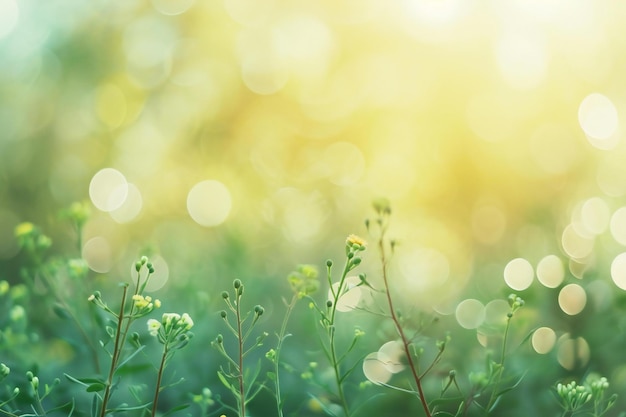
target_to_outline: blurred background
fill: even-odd
[[[21,260],[13,229],[22,221],[34,222],[53,240],[52,253],[81,255],[90,267],[90,286],[101,287],[128,279],[134,259],[149,253],[157,271],[151,290],[200,318],[211,320],[221,307],[219,293],[240,277],[266,306],[270,322],[280,323],[283,306],[275,294],[290,295],[285,278],[299,262],[323,266],[327,258],[341,259],[346,235],[354,232],[368,239],[363,220],[372,215],[371,200],[388,197],[393,211],[390,235],[399,242],[390,270],[399,302],[409,309],[439,313],[458,329],[465,352],[486,343],[481,328],[498,321],[506,307],[501,300],[514,290],[527,300],[519,337],[532,333],[524,366],[542,366],[541,385],[592,371],[603,372],[618,389],[626,389],[626,367],[622,358],[626,277],[626,147],[620,122],[626,113],[625,4],[610,1],[518,0],[471,2],[459,0],[335,0],[313,1],[259,0],[126,0],[122,2],[65,0],[0,0],[0,278],[15,284]],[[58,213],[78,200],[92,207],[78,250],[73,229],[58,219]],[[362,266],[374,284],[380,281],[380,263],[372,245]],[[297,320],[310,321],[304,308]],[[218,332],[208,328],[206,341]]]

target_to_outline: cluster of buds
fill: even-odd
[[[138,260],[135,264],[135,269],[138,273],[144,265],[145,265],[149,273],[149,274],[153,274],[155,271],[152,263],[147,260],[149,259],[145,256],[142,256],[139,261]]]
[[[150,296],[145,296],[138,294],[132,296],[134,308],[136,309],[135,316],[140,317],[145,315],[151,312],[156,308],[160,308],[161,304],[160,300],[156,299],[155,298],[154,302]]]
[[[352,270],[361,263],[362,259],[361,257],[357,256],[358,253],[365,250],[367,245],[366,241],[357,235],[351,234],[346,239],[346,244],[345,248],[346,252],[346,256],[348,259],[348,270]]]
[[[288,281],[292,289],[298,296],[298,298],[302,298],[315,292],[319,289],[318,272],[317,268],[313,265],[308,265],[299,265],[296,270],[290,273],[288,277]]]
[[[511,309],[507,316],[511,318],[516,311],[523,307],[525,303],[523,299],[515,294],[510,294],[507,299],[509,305]]]
[[[41,232],[35,225],[29,222],[25,222],[17,225],[14,232],[20,248],[24,249],[32,254],[34,254],[47,249],[52,245],[52,240]]]
[[[152,318],[147,321],[147,325],[150,335],[157,337],[160,343],[167,345],[171,348],[175,348],[179,349],[185,346],[193,335],[189,332],[193,326],[195,324],[187,312],[181,315],[176,313],[163,313],[161,321]]]
[[[587,387],[582,385],[579,385],[574,381],[567,384],[558,383],[556,389],[557,389],[557,393],[561,399],[565,410],[570,411],[574,411],[579,409],[593,398],[593,395]]]

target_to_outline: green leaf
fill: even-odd
[[[144,346],[146,345],[142,345],[130,355],[123,361],[118,365],[117,370],[118,370],[121,368],[133,358],[146,347]]]
[[[168,416],[178,411],[185,409],[189,407],[189,404],[184,404],[177,406],[169,410],[161,416],[164,417]]]
[[[75,378],[68,374],[64,374],[64,375],[68,380],[72,382],[77,383],[85,387],[87,387],[91,385],[92,384],[98,383],[105,384],[105,381],[101,379],[97,378]]]
[[[266,375],[267,375],[267,378],[271,381],[275,381],[276,379],[276,373],[272,372],[270,372],[268,371]]]
[[[97,392],[104,391],[106,387],[106,385],[98,382],[99,383],[94,383],[88,386],[87,385],[86,391],[89,392]]]
[[[113,409],[110,409],[106,410],[108,415],[110,413],[129,411],[145,409],[152,404],[152,402],[148,402],[146,403],[134,406],[128,406],[124,404],[120,406]]]
[[[234,392],[237,392],[238,394],[237,390],[235,390],[232,384],[228,381],[226,377],[222,371],[217,371],[218,377],[224,386]]]

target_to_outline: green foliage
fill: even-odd
[[[412,313],[411,307],[395,300],[399,289],[390,274],[389,264],[395,253],[396,242],[387,237],[391,210],[387,200],[374,202],[375,217],[365,222],[379,255],[380,276],[370,277],[364,272],[356,273],[369,246],[364,239],[350,234],[344,242],[344,266],[337,273],[335,261],[325,261],[325,280],[320,280],[318,267],[310,264],[298,265],[281,286],[292,294],[273,304],[269,314],[261,304],[245,307],[242,302],[249,293],[259,295],[257,286],[251,291],[238,278],[232,282],[232,290],[214,294],[227,308],[218,311],[214,320],[203,317],[196,324],[189,313],[162,312],[159,319],[152,317],[162,303],[147,293],[148,283],[157,271],[145,255],[132,264],[133,280],[115,287],[93,279],[84,259],[51,255],[52,241],[37,227],[26,222],[18,226],[15,235],[22,249],[21,283],[0,282],[0,353],[0,414],[15,417],[51,415],[103,417],[120,414],[138,417],[180,415],[214,416],[223,413],[244,417],[257,414],[255,407],[262,407],[265,416],[320,415],[355,417],[381,414],[375,405],[388,397],[405,408],[391,414],[460,417],[509,415],[511,403],[526,395],[528,381],[538,380],[537,370],[526,365],[529,336],[522,338],[518,327],[524,327],[527,295],[509,294],[501,322],[489,330],[489,339],[498,343],[497,349],[465,355],[463,333],[451,325],[441,328],[441,317],[427,312]],[[572,378],[554,377],[542,387],[547,393],[555,380],[569,381],[555,384],[556,401],[543,401],[540,407],[562,416],[610,416],[612,411],[618,411],[618,395],[610,392],[608,378],[589,373],[580,385]],[[367,349],[389,339],[399,344],[401,352],[395,362],[385,364],[397,368],[390,380],[364,380],[360,372]],[[58,335],[72,342],[64,352],[91,366],[64,370],[50,361],[51,356],[33,357],[41,345]],[[200,332],[201,341],[221,324],[227,331],[210,342],[219,357],[199,362],[208,352],[194,348],[192,328]],[[350,314],[341,312],[348,293],[355,288],[365,291],[371,300],[366,306],[349,305]],[[79,232],[85,223],[88,210],[79,204],[65,214]],[[263,318],[264,327],[271,326],[272,313],[280,319],[274,329],[275,343],[262,354],[269,332],[256,329]],[[46,328],[36,316],[44,314],[53,318]],[[194,372],[199,363],[206,363],[209,372]],[[114,291],[118,293],[117,300],[104,295]],[[186,365],[192,371],[177,377]],[[224,399],[224,391],[234,400]],[[519,346],[509,347],[515,339]]]

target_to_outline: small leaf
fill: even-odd
[[[86,391],[89,392],[99,392],[104,390],[106,386],[105,384],[99,383],[94,383],[88,386],[87,385]]]
[[[267,372],[267,378],[271,381],[275,381],[276,379],[276,374],[273,372]]]

